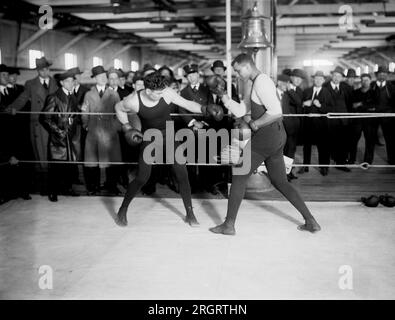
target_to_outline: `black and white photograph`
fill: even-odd
[[[395,300],[395,0],[0,0],[0,300],[116,300],[144,302],[136,319],[227,318],[252,319],[251,302],[267,301]]]

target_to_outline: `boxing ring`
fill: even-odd
[[[200,223],[199,228],[192,228],[185,224],[182,201],[177,194],[164,193],[162,188],[154,197],[136,197],[129,210],[129,226],[120,229],[113,220],[123,197],[59,197],[59,203],[50,203],[45,196],[34,195],[31,201],[14,200],[0,206],[0,275],[0,298],[5,299],[186,299],[377,299],[395,299],[395,209],[381,206],[369,209],[357,201],[360,194],[356,194],[347,201],[338,201],[334,191],[345,193],[349,192],[342,182],[341,174],[335,175],[325,191],[325,179],[312,170],[310,177],[322,186],[308,189],[308,193],[317,192],[322,201],[313,201],[307,196],[307,204],[323,228],[316,234],[300,232],[295,229],[303,221],[291,204],[267,193],[256,196],[262,176],[257,174],[252,177],[245,199],[241,205],[236,237],[227,237],[210,233],[209,228],[223,221],[226,213],[227,199],[193,198],[194,211]],[[390,189],[394,168],[381,162],[375,165],[356,164],[351,166],[362,175],[378,170],[389,177],[384,192],[394,192]],[[295,182],[304,197],[303,184],[310,178],[305,174]]]

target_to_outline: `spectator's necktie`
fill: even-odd
[[[316,98],[317,94],[317,90],[314,89],[312,99],[313,102]]]
[[[5,86],[3,93],[4,96],[8,96],[8,91],[6,87]]]
[[[77,96],[77,90],[75,88],[73,91],[75,96]]]
[[[104,93],[103,90],[100,90],[99,94],[100,98],[102,98]]]
[[[198,89],[197,90],[197,86],[194,86],[192,89],[194,93],[197,93]]]
[[[337,85],[335,88],[335,91],[338,95],[339,93],[339,89]]]
[[[44,79],[43,83],[43,87],[47,90],[48,90],[48,85],[46,81]]]

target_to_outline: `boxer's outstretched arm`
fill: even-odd
[[[178,94],[172,89],[170,88],[166,88],[166,89],[163,96],[165,100],[169,103],[173,103],[191,112],[192,113],[202,113],[202,107],[200,104],[190,100],[188,100],[184,98]]]
[[[238,118],[243,117],[247,112],[247,107],[243,100],[239,103],[230,98],[225,94],[224,96],[223,94],[222,100],[225,107],[233,114]]]

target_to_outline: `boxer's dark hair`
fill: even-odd
[[[232,66],[234,66],[235,63],[241,64],[248,63],[251,65],[255,65],[254,61],[251,55],[244,53],[242,53],[237,56],[236,57],[232,62]]]
[[[144,79],[144,85],[146,89],[155,90],[162,90],[169,86],[169,81],[157,71],[147,75]]]

